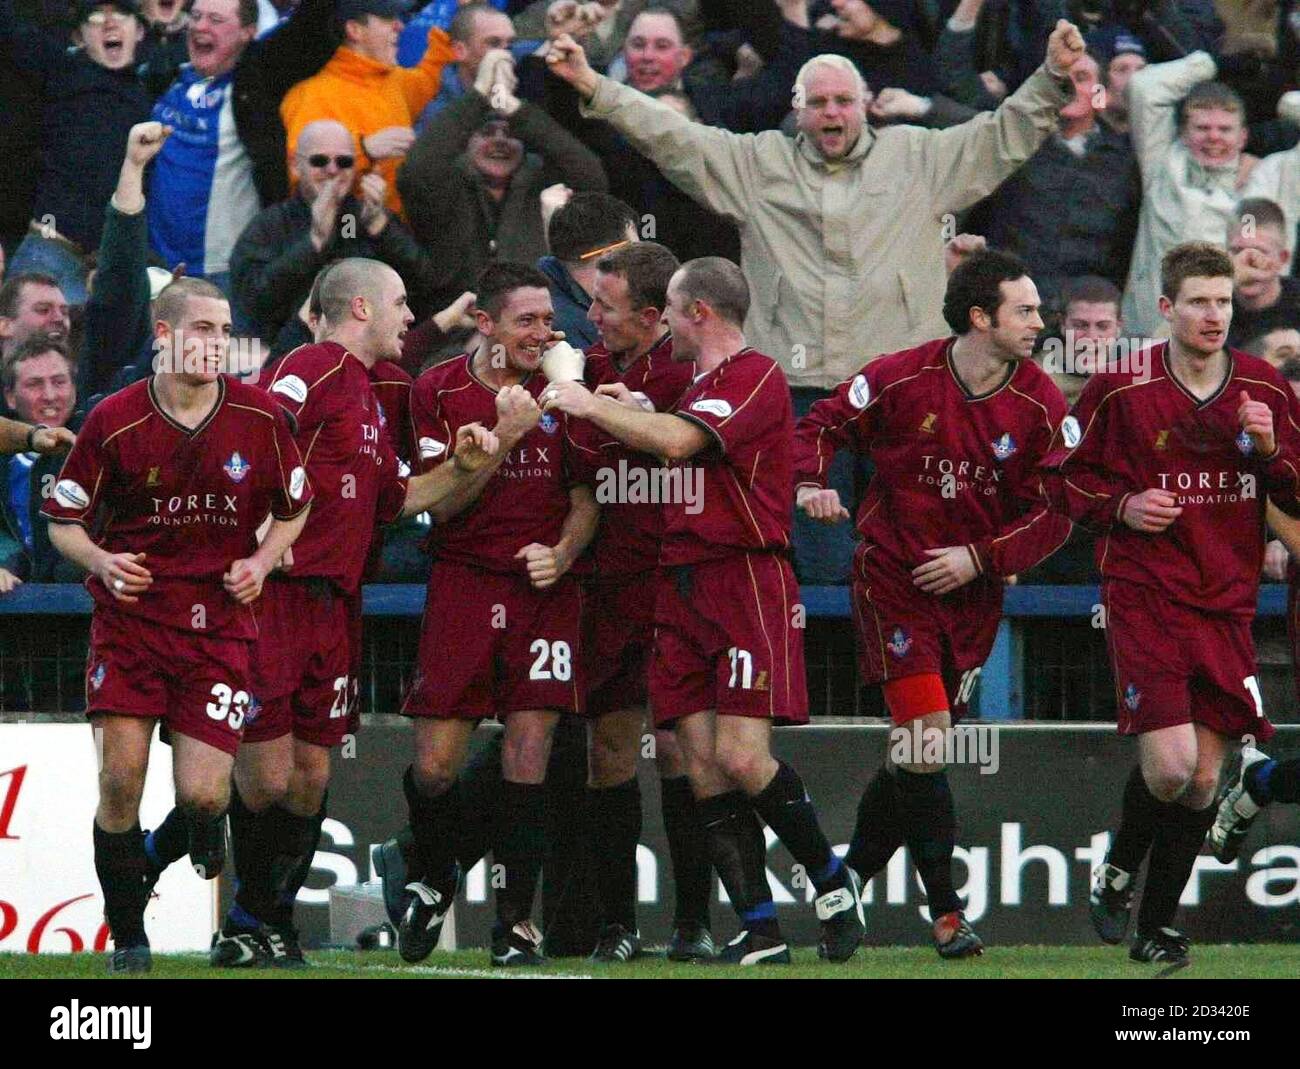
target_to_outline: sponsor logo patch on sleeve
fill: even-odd
[[[690,406],[691,410],[708,414],[721,418],[729,417],[733,412],[733,408],[726,400],[714,398],[707,398],[696,401]]]
[[[446,444],[431,437],[421,437],[418,442],[421,459],[434,459],[440,456],[446,451]]]
[[[1072,449],[1078,445],[1081,439],[1081,430],[1077,418],[1072,415],[1067,415],[1061,425],[1062,438],[1066,447]]]
[[[306,489],[307,481],[305,469],[301,466],[296,466],[290,474],[289,485],[289,492],[292,499],[296,501],[301,499]]]
[[[855,408],[864,409],[870,401],[870,388],[866,376],[860,373],[853,379],[848,392],[848,399]]]
[[[304,380],[295,375],[288,375],[275,382],[271,388],[272,392],[284,396],[296,404],[301,404],[305,402],[308,392],[308,388]]]
[[[63,479],[57,483],[54,492],[54,496],[57,502],[67,508],[82,510],[89,506],[89,496],[83,487],[72,479]]]

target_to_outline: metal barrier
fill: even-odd
[[[983,720],[1060,719],[1107,719],[1111,714],[1105,702],[1092,699],[1108,690],[1099,630],[1093,626],[1101,603],[1097,585],[1008,587],[997,640],[983,670],[973,711]],[[0,710],[15,671],[4,660],[20,657],[40,666],[41,687],[26,686],[25,707],[47,712],[79,710],[78,698],[69,700],[66,693],[80,691],[78,657],[84,662],[84,620],[91,608],[91,598],[80,584],[25,584],[0,598],[0,618],[13,618],[0,626]],[[848,587],[807,586],[800,591],[810,622],[808,663],[815,715],[874,715],[880,707],[865,701],[857,686],[847,621],[850,614]],[[402,621],[402,627],[378,636],[372,627],[368,650],[367,709],[395,710],[404,677],[414,654],[413,629],[424,608],[425,588],[422,584],[367,585],[364,592],[365,616]],[[1070,688],[1067,672],[1083,673],[1090,683],[1087,704],[1102,707],[1080,715],[1077,700],[1063,713],[1046,717],[1028,694],[1045,672],[1061,675],[1054,688],[1058,694]],[[1286,609],[1286,586],[1279,584],[1261,586],[1258,607],[1260,626],[1277,646]],[[1270,716],[1279,707],[1281,721],[1297,719],[1290,696],[1290,667],[1276,660],[1265,688]],[[1057,659],[1043,668],[1041,648],[1035,660],[1034,641],[1055,625],[1070,625],[1079,631],[1057,636]],[[52,694],[46,709],[38,694]],[[25,621],[22,632],[12,630],[16,621]]]

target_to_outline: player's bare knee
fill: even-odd
[[[1187,790],[1192,781],[1192,772],[1175,769],[1163,769],[1146,777],[1148,789],[1154,798],[1161,802],[1172,802],[1179,799]]]
[[[771,779],[774,762],[770,755],[749,746],[719,744],[716,757],[717,767],[733,783],[752,794],[761,790]]]
[[[188,817],[201,821],[212,821],[224,814],[228,808],[229,796],[228,788],[219,782],[209,784],[191,785],[177,792],[176,803]]]
[[[101,804],[105,809],[116,815],[123,815],[138,811],[144,785],[145,767],[134,762],[115,762],[102,768],[99,775],[99,785]]]
[[[654,735],[655,741],[655,759],[660,779],[677,778],[686,775],[687,771],[681,747],[673,733],[666,731],[656,731]]]
[[[1212,772],[1199,771],[1192,777],[1180,800],[1185,805],[1193,809],[1203,809],[1211,804],[1217,795],[1218,785],[1218,776]]]

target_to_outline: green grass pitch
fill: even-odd
[[[991,947],[981,958],[943,962],[929,948],[864,948],[845,966],[819,961],[813,948],[799,948],[792,965],[747,968],[675,964],[654,953],[622,966],[595,965],[581,959],[558,960],[536,969],[490,969],[486,949],[434,954],[418,967],[404,964],[395,951],[358,952],[342,950],[309,952],[310,970],[219,970],[208,967],[205,954],[155,955],[151,977],[160,979],[215,978],[333,979],[524,979],[528,978],[703,979],[857,978],[861,979],[948,978],[1047,979],[1138,979],[1157,976],[1160,966],[1130,963],[1123,947]],[[1207,979],[1288,978],[1300,977],[1300,945],[1193,946],[1190,965],[1170,977]],[[87,979],[105,977],[103,954],[45,955],[0,954],[0,979]]]

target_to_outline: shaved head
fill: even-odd
[[[348,321],[353,300],[360,297],[373,304],[378,303],[386,284],[397,275],[390,266],[373,259],[353,257],[341,260],[327,268],[319,278],[320,313],[332,325],[336,326]]]
[[[352,133],[340,122],[330,119],[323,119],[309,123],[300,132],[296,148],[299,153],[328,152],[349,153],[354,151],[354,141]]]

